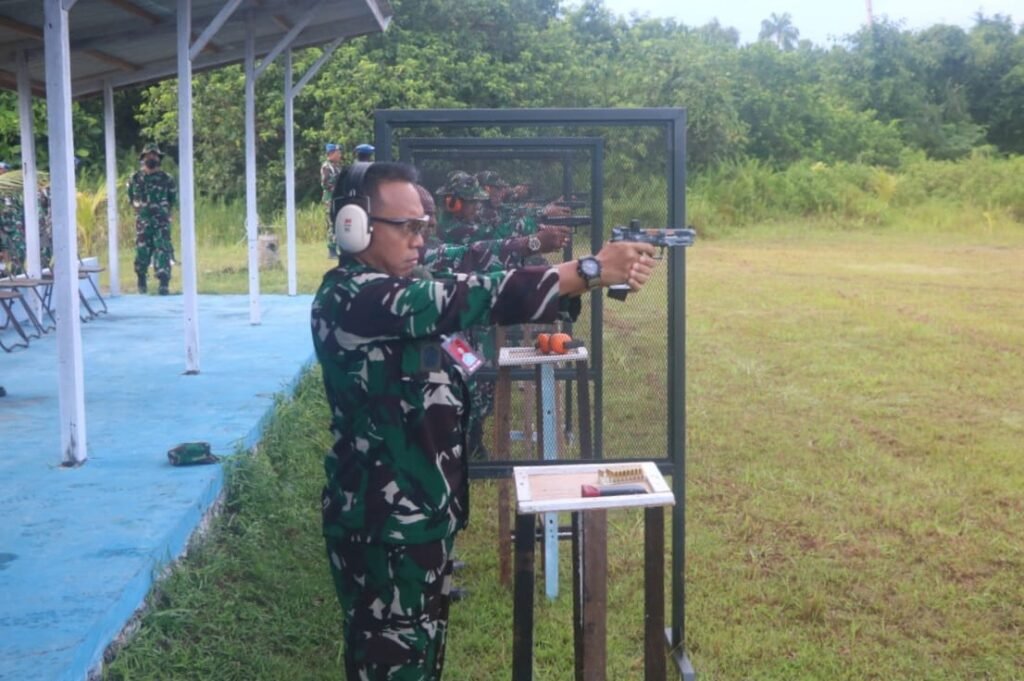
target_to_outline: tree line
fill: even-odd
[[[827,48],[801,39],[787,14],[773,14],[762,23],[761,40],[741,46],[737,30],[715,22],[694,28],[669,19],[616,16],[599,0],[568,7],[559,0],[390,0],[396,15],[387,33],[355,39],[341,46],[296,101],[295,117],[299,196],[313,196],[324,142],[340,141],[348,148],[372,138],[372,110],[391,108],[680,107],[689,109],[688,162],[692,171],[750,159],[781,169],[798,161],[855,162],[897,168],[908,156],[957,161],[977,150],[1007,155],[1024,153],[1024,30],[1008,16],[978,14],[969,30],[944,24],[913,32],[888,21],[875,22]],[[194,112],[197,188],[208,196],[232,200],[244,194],[243,75],[240,65],[195,75]],[[175,151],[177,139],[176,84],[173,80],[116,93],[118,143],[126,157],[151,139]],[[283,70],[277,62],[257,82],[258,161],[261,195],[279,205],[283,173]],[[88,169],[102,170],[102,104],[88,99],[74,108],[76,146]],[[0,158],[17,158],[17,110],[13,93],[0,93]],[[295,54],[295,72],[303,73],[322,53],[316,47]],[[45,132],[44,103],[36,102],[36,131]],[[45,165],[45,138],[40,139],[40,152]]]

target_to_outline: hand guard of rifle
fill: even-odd
[[[692,228],[641,228],[639,220],[633,219],[628,226],[613,226],[610,242],[622,241],[651,244],[659,248],[658,260],[663,257],[666,248],[687,247],[693,244],[696,234]],[[614,300],[624,301],[631,290],[628,284],[619,284],[608,287],[608,296]]]

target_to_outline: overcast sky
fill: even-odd
[[[627,16],[633,11],[653,17],[671,17],[688,26],[699,26],[717,18],[722,25],[739,29],[741,43],[757,40],[761,22],[773,12],[779,15],[788,12],[802,39],[808,39],[819,45],[827,45],[858,30],[866,21],[866,0],[719,0],[715,2],[701,2],[681,0],[604,0],[605,6],[614,13]],[[980,9],[987,17],[998,13],[1012,16],[1018,27],[1024,19],[1024,0],[871,0],[873,13],[876,19],[883,16],[895,21],[901,21],[906,29],[921,29],[939,23],[955,24],[968,29],[973,23],[973,17]]]

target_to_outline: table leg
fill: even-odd
[[[534,561],[536,516],[532,514],[516,515],[515,552],[515,577],[513,615],[513,652],[512,675],[513,681],[533,681],[533,627],[534,595]]]
[[[645,599],[645,655],[645,681],[666,681],[666,654],[664,634],[664,618],[665,614],[664,593],[664,513],[661,507],[645,508],[644,539],[645,565],[644,569]]]

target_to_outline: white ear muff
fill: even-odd
[[[340,251],[351,254],[357,254],[367,249],[370,245],[372,228],[367,212],[360,206],[356,204],[348,204],[343,206],[338,210],[334,223],[334,231],[335,241]]]

